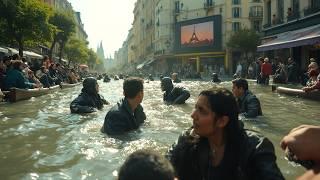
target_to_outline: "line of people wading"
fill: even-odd
[[[184,180],[235,179],[247,180],[251,179],[278,180],[285,179],[277,166],[274,146],[269,139],[258,133],[244,128],[243,122],[238,119],[240,113],[247,117],[254,117],[262,115],[261,105],[257,97],[249,91],[248,82],[244,79],[234,79],[233,83],[232,92],[225,88],[216,86],[212,88],[201,91],[198,97],[192,114],[193,126],[181,134],[177,141],[168,151],[165,157],[151,151],[141,150],[130,155],[120,169],[118,180],[137,179],[142,180],[146,179],[167,180],[179,179]],[[146,116],[141,105],[144,95],[143,79],[131,77],[124,79],[123,92],[124,98],[115,104],[107,113],[101,132],[111,136],[118,135],[137,129],[144,123]],[[281,142],[281,146],[285,151],[288,159],[300,164],[309,169],[300,179],[319,179],[320,161],[320,144],[317,139],[320,135],[320,127],[304,125],[292,130]],[[102,108],[104,104],[109,104],[99,93],[99,86],[96,79],[92,78],[84,79],[82,93],[70,105],[71,112],[78,113],[90,113]],[[190,96],[190,92],[182,87],[174,86],[171,77],[161,77],[160,79],[164,102],[171,104],[183,104]],[[213,82],[218,79],[213,73]]]

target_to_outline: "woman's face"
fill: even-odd
[[[195,133],[203,137],[208,137],[214,135],[217,129],[215,120],[216,118],[215,114],[210,108],[207,96],[200,95],[196,103],[195,108],[192,113],[191,116],[193,120],[193,125]]]

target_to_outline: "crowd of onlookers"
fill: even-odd
[[[39,63],[36,59],[32,62],[27,62],[25,58],[20,58],[18,54],[11,56],[4,56],[0,63],[0,90],[7,91],[14,87],[14,88],[29,89],[44,87],[44,88],[48,88],[52,86],[59,85],[63,82],[72,84],[77,83],[80,79],[81,74],[80,74],[74,69],[70,69],[59,63],[56,63],[50,60],[48,56],[44,56],[43,60]]]
[[[300,83],[303,85],[308,85],[308,81],[310,77],[308,71],[310,70],[301,71],[298,65],[293,58],[289,57],[286,62],[277,57],[271,61],[268,57],[262,58],[264,57],[260,57],[255,61],[248,64],[240,61],[237,65],[234,77],[241,77],[251,79],[257,79],[257,84],[269,84],[270,76],[273,76],[273,82],[275,83],[288,84],[286,83],[295,84]],[[313,63],[312,67],[317,69],[318,65],[317,61],[313,58],[310,58],[310,63]],[[320,73],[316,72],[319,70],[314,70],[311,75],[317,76]]]

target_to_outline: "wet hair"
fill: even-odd
[[[241,139],[241,133],[244,131],[242,127],[241,129],[240,123],[238,117],[239,111],[237,103],[235,98],[232,93],[228,89],[221,87],[216,87],[203,91],[199,94],[208,98],[208,103],[212,112],[215,112],[216,116],[219,117],[225,116],[229,117],[229,121],[227,125],[225,126],[224,131],[225,136],[228,143],[230,143],[235,147],[240,147]]]
[[[236,78],[238,79],[234,79],[232,82],[237,88],[241,88],[242,87],[245,91],[248,90],[248,84],[247,80],[240,78]]]
[[[171,91],[173,88],[173,86],[172,79],[168,77],[163,77],[161,80],[161,87],[163,87],[163,90],[167,91]]]
[[[143,80],[141,78],[135,77],[129,77],[124,80],[123,87],[124,94],[126,98],[132,98],[136,97],[136,96],[139,92],[143,91]]]
[[[83,87],[82,91],[87,93],[90,94],[97,94],[96,86],[97,84],[97,80],[93,77],[90,77],[86,78],[83,82]]]
[[[119,171],[119,175],[118,180],[130,180],[134,179],[145,180],[173,180],[174,178],[174,170],[172,166],[169,161],[159,154],[152,151],[144,150],[139,150],[129,155],[129,156],[121,167]]]

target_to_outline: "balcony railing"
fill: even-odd
[[[263,12],[259,11],[257,12],[250,12],[249,15],[250,18],[263,18]]]
[[[300,14],[298,13],[293,13],[293,14],[287,17],[287,21],[289,22],[290,21],[295,20],[299,18],[300,18]]]
[[[318,5],[313,7],[309,7],[305,9],[304,10],[304,16],[307,16],[315,13],[320,12],[320,5]]]
[[[271,27],[271,23],[268,23],[264,25],[263,26],[264,29]]]

